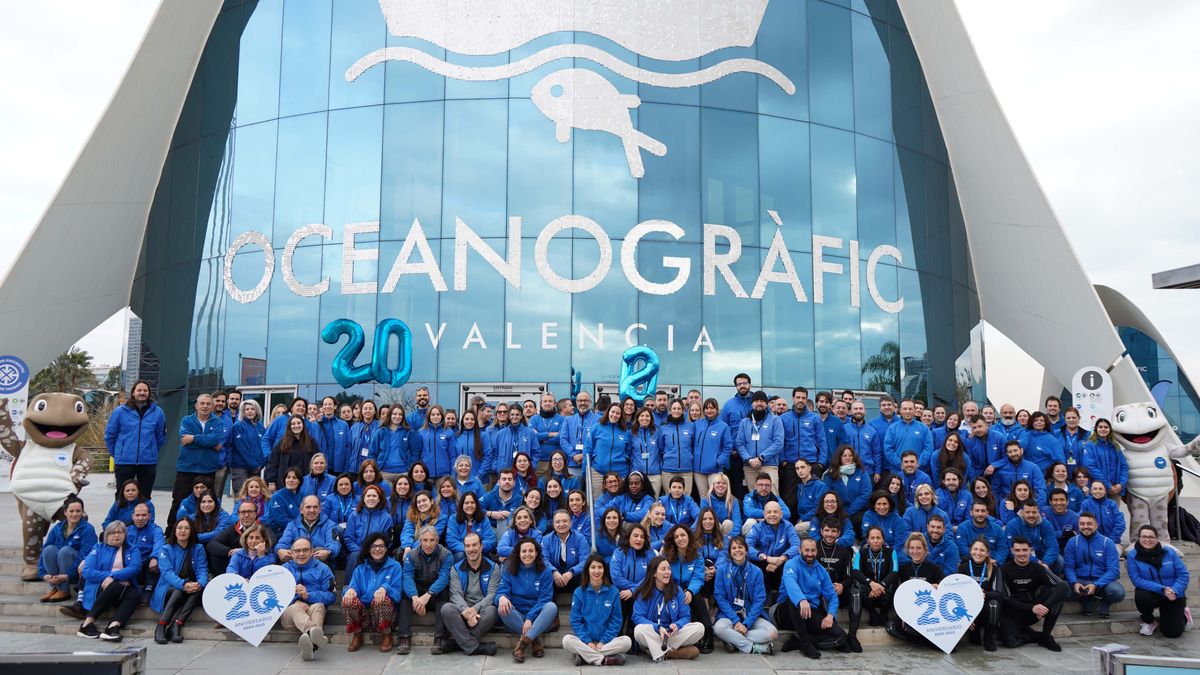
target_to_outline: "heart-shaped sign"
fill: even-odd
[[[931,641],[946,653],[950,653],[981,611],[984,603],[984,594],[979,584],[967,575],[953,574],[944,578],[936,589],[924,580],[912,579],[901,584],[894,594],[894,608],[901,621]]]
[[[269,565],[259,570],[249,579],[230,573],[220,575],[210,580],[203,592],[202,601],[205,613],[240,637],[256,647],[261,643],[295,595],[296,582],[291,573],[280,565]]]

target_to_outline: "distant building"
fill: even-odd
[[[122,391],[130,391],[133,382],[139,380],[141,353],[142,319],[130,311],[127,329],[127,342],[124,360],[124,369],[122,384]]]

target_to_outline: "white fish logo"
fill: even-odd
[[[661,61],[687,61],[730,47],[752,47],[770,0],[458,0],[379,0],[390,33],[396,37],[421,39],[453,53],[468,56],[496,55],[544,36],[562,32],[583,32],[605,37],[640,56]],[[699,86],[742,71],[768,78],[790,96],[797,91],[793,82],[775,67],[753,58],[731,58],[692,72],[662,73],[630,64],[596,46],[582,44],[558,44],[515,61],[495,66],[456,65],[412,47],[385,47],[362,57],[344,75],[351,82],[371,67],[390,60],[411,62],[442,76],[467,81],[490,81],[513,78],[552,62],[567,59],[591,61],[624,78],[654,87],[679,88]],[[666,145],[635,129],[630,111],[641,104],[639,97],[622,93],[605,77],[593,71],[571,68],[550,74],[535,85],[531,94],[533,104],[555,124],[557,140],[569,142],[573,129],[606,132],[621,138],[632,177],[643,177],[642,148],[659,157],[667,153]]]

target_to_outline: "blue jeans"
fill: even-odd
[[[546,602],[540,609],[536,608],[531,612],[532,625],[526,636],[531,640],[537,638],[551,626],[558,613],[558,607],[552,602]],[[515,607],[505,616],[501,615],[500,619],[507,629],[520,637],[526,618]],[[532,615],[536,612],[536,616]]]
[[[44,546],[41,556],[41,563],[47,574],[54,575],[64,574],[68,576],[68,581],[60,584],[53,584],[52,588],[59,591],[68,592],[68,583],[78,583],[78,553],[75,549],[68,546],[61,547],[50,545]]]
[[[1126,597],[1126,592],[1120,581],[1113,581],[1105,586],[1097,588],[1094,595],[1081,597],[1076,594],[1072,584],[1068,592],[1067,599],[1080,602],[1083,610],[1090,612],[1094,609],[1095,601],[1100,600],[1099,612],[1108,613],[1110,606],[1121,602]],[[1095,581],[1079,579],[1079,583],[1086,585]]]

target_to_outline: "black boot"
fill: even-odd
[[[994,627],[984,626],[983,631],[982,640],[985,651],[992,652],[998,651],[995,638],[996,629]]]
[[[183,641],[182,631],[183,625],[182,623],[177,621],[174,625],[171,636],[171,641],[174,643],[182,643]]]
[[[167,644],[169,640],[166,631],[166,624],[162,623],[157,623],[155,630],[154,639],[157,644]]]

